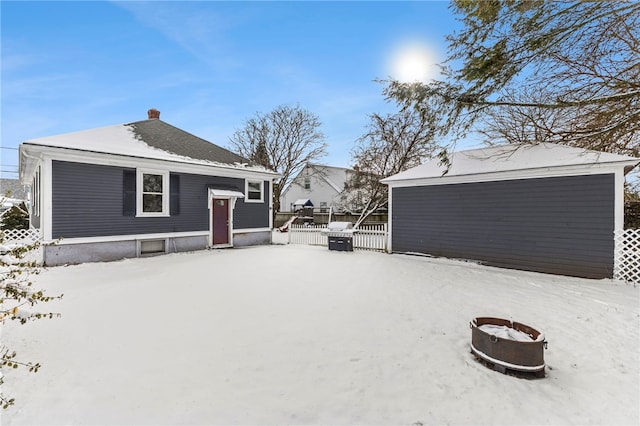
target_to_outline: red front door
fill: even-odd
[[[220,199],[214,198],[213,201],[212,217],[213,229],[213,240],[212,245],[229,244],[229,199]]]

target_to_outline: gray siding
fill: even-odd
[[[267,228],[269,228],[269,221],[270,217],[269,202],[271,198],[271,186],[269,181],[264,181],[263,185],[264,191],[263,203],[245,203],[242,199],[238,199],[234,211],[234,229]],[[239,190],[240,192],[244,192],[244,181],[242,181],[242,186]]]
[[[593,278],[611,277],[613,268],[614,194],[614,174],[609,174],[443,185],[394,188],[392,194],[392,249],[397,252],[415,252],[448,257],[479,260],[489,265],[542,272]]]
[[[137,217],[123,216],[123,168],[91,164],[56,161],[52,161],[53,200],[52,225],[53,238],[65,238],[172,232],[205,231],[209,230],[209,221],[207,203],[207,188],[218,186],[236,189],[244,193],[244,180],[240,179],[180,173],[180,214],[172,217]],[[269,223],[269,210],[268,200],[261,204],[244,203],[240,198],[235,206],[234,227],[238,229],[268,227]],[[266,181],[265,188],[270,187]]]

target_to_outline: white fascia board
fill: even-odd
[[[50,239],[45,239],[45,243],[52,243],[55,245],[67,245],[93,243],[145,240],[172,238],[196,237],[203,236],[208,238],[211,235],[209,230],[203,231],[175,232],[168,233],[130,234],[109,236],[87,237],[64,238],[57,240]],[[238,234],[264,232],[270,232],[270,228],[265,227],[263,228],[232,229],[232,234]]]
[[[624,167],[634,165],[635,161],[627,161],[616,163],[608,163],[585,165],[579,165],[519,170],[515,171],[462,175],[407,179],[405,180],[382,180],[382,184],[387,184],[390,188],[420,186],[427,186],[498,181],[572,176],[600,174],[611,174],[623,169]]]
[[[329,185],[338,195],[342,191],[337,184],[332,181],[329,177],[331,170],[336,168],[331,166],[315,165],[310,165],[310,169],[311,168],[315,169],[315,173],[310,176],[317,175]]]
[[[311,166],[307,163],[296,175],[281,191],[281,200],[282,200],[293,186],[295,184],[297,184],[298,178],[302,177],[304,171]]]
[[[270,180],[279,177],[278,173],[231,166],[223,164],[211,164],[191,163],[186,161],[155,159],[122,155],[101,153],[64,148],[23,143],[24,147],[35,153],[40,153],[49,157],[54,160],[133,168],[143,167],[148,168],[165,169],[170,171],[205,175],[240,178],[252,177],[257,179]]]
[[[332,188],[333,189],[339,194],[341,191],[337,185],[332,181],[328,178],[325,177],[324,179]]]
[[[41,152],[34,152],[23,145],[19,145],[19,179],[22,184],[30,184],[36,169],[38,165],[42,163],[43,159],[43,156]]]
[[[235,229],[232,231],[234,235],[237,234],[253,233],[262,232],[270,232],[272,228],[268,228],[264,227],[266,228],[253,228]]]
[[[89,237],[63,238],[59,240],[45,239],[45,242],[53,243],[55,245],[67,245],[78,244],[95,243],[108,242],[129,241],[170,238],[191,237],[203,236],[207,237],[209,234],[209,230],[204,231],[179,232],[167,233],[139,234],[116,235],[112,236]]]

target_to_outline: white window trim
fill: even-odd
[[[143,257],[152,256],[165,253],[163,254],[169,253],[169,246],[170,242],[169,238],[153,238],[149,239],[136,239],[136,249],[137,257]],[[142,253],[142,247],[143,243],[149,241],[164,241],[164,250],[156,252]]]
[[[149,169],[142,169],[138,168],[136,172],[136,217],[169,217],[169,200],[170,196],[169,191],[169,171],[165,170]],[[143,174],[163,175],[162,209],[162,212],[143,212]]]
[[[245,179],[245,193],[244,202],[247,203],[264,203],[264,192],[265,194],[264,182],[263,180],[253,179]],[[260,185],[260,199],[250,199],[249,196],[249,184],[250,182],[255,183],[259,183]]]
[[[32,214],[35,216],[40,217],[41,213],[41,176],[40,167],[39,164],[36,168],[33,181],[33,185],[31,197],[32,199],[31,201],[33,206],[32,209]]]

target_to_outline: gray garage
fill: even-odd
[[[488,265],[541,272],[592,278],[612,277],[614,261],[614,230],[623,228],[624,177],[640,160],[635,158],[551,144],[539,144],[525,147],[505,146],[457,152],[452,157],[452,164],[447,173],[437,159],[383,180],[389,186],[390,208],[389,222],[391,251],[417,253],[456,258],[476,260]]]

